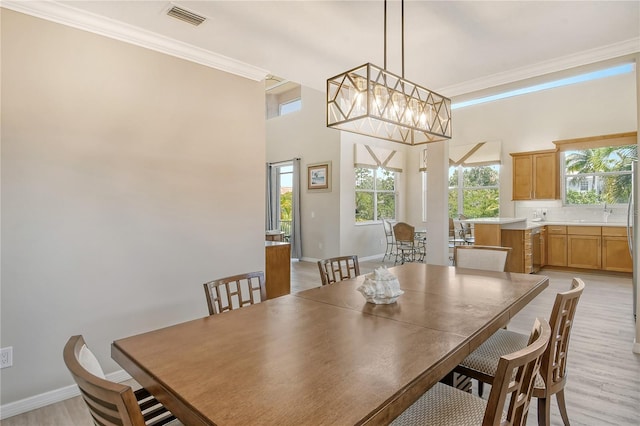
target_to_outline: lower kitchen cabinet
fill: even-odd
[[[621,272],[633,272],[633,262],[628,250],[626,227],[618,226],[576,226],[548,225],[546,239],[547,265],[552,266]]]
[[[608,271],[629,272],[633,272],[633,262],[629,250],[625,227],[602,227],[602,269]]]
[[[567,235],[567,266],[571,267],[589,269],[601,269],[602,262],[601,236],[585,235]]]
[[[546,245],[547,259],[546,264],[550,266],[567,266],[567,243],[566,226],[554,225],[547,226]]]
[[[602,254],[601,227],[597,226],[567,226],[567,266],[571,267],[589,269],[602,269]]]

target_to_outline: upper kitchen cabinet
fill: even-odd
[[[537,200],[558,199],[560,196],[559,183],[559,170],[558,155],[556,150],[546,150],[544,151],[539,151],[515,153],[511,153],[513,160],[513,200]]]

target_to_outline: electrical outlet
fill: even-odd
[[[8,347],[0,349],[0,368],[5,368],[10,367],[12,366],[13,356],[12,351],[13,347]]]

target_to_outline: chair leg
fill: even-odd
[[[562,389],[556,393],[556,397],[560,413],[563,420],[565,426],[569,426],[570,425],[566,408],[565,400],[564,395],[564,389]]]
[[[538,398],[537,404],[538,418],[538,426],[550,426],[550,398]]]
[[[484,382],[478,380],[478,394],[481,398],[482,397],[484,389]]]

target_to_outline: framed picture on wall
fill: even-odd
[[[308,177],[307,175],[308,190],[314,190],[331,191],[331,162],[324,162],[320,163],[312,164],[308,165]]]

